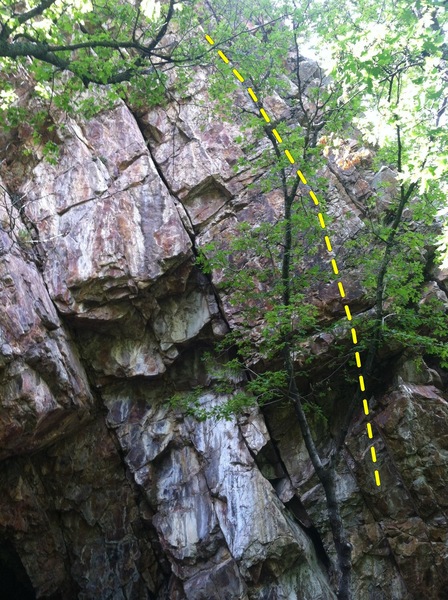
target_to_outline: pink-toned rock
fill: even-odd
[[[191,245],[172,198],[160,179],[135,121],[124,105],[119,104],[115,110],[96,118],[84,125],[84,133],[74,124],[61,153],[61,161],[54,167],[41,162],[34,170],[32,179],[22,185],[28,217],[37,225],[43,250],[51,260],[45,261],[44,274],[51,295],[61,311],[74,314],[85,312],[84,302],[101,303],[109,299],[133,296],[138,293],[138,289],[154,282],[167,270],[189,257]]]
[[[253,164],[271,143],[246,132],[239,143],[238,118],[230,124],[207,111],[207,71],[197,66],[188,97],[137,117],[121,102],[87,122],[70,121],[54,135],[61,150],[59,163],[50,166],[39,153],[25,166],[17,156],[8,157],[9,182],[21,179],[12,207],[8,195],[0,203],[0,497],[0,575],[19,577],[40,597],[79,599],[263,600],[271,597],[334,600],[328,565],[335,558],[322,489],[317,480],[291,405],[281,397],[230,420],[199,422],[169,404],[175,396],[210,407],[230,399],[212,388],[221,356],[211,370],[202,359],[228,328],[244,324],[243,312],[231,303],[233,290],[222,290],[222,273],[216,269],[211,279],[194,266],[194,253],[210,240],[226,249],[243,221],[256,233],[283,218],[283,196],[279,188],[265,194],[258,183],[263,173],[236,164],[243,155]],[[446,590],[447,419],[446,374],[438,364],[400,358],[389,347],[383,348],[368,398],[375,441],[366,437],[366,414],[359,406],[337,465],[337,495],[353,549],[356,598],[390,600],[442,599]],[[298,187],[297,208],[314,217],[295,241],[307,251],[295,275],[312,265],[318,269],[305,298],[319,310],[319,325],[335,325],[331,331],[314,331],[293,349],[308,416],[319,451],[327,458],[351,401],[354,360],[350,329],[329,259],[337,255],[347,297],[361,329],[375,315],[356,270],[344,267],[344,243],[364,227],[367,197],[376,191],[379,198],[385,170],[373,177],[370,151],[350,140],[339,140],[337,148],[327,148],[328,165],[319,174],[328,180],[318,195],[326,204],[334,253],[328,254],[307,185]],[[286,118],[291,130],[304,121],[294,104],[297,88],[291,83],[286,102],[274,93],[264,104],[274,119]],[[264,314],[280,300],[271,296],[247,331],[256,348],[263,334]],[[422,302],[433,300],[446,304],[443,272],[426,285]],[[316,86],[322,74],[314,61],[303,60],[298,67],[302,80]],[[242,271],[263,262],[258,256],[228,254],[229,264]],[[375,443],[382,486],[375,486],[370,444]],[[244,89],[231,99],[250,111],[254,105]],[[248,373],[226,378],[238,393]],[[19,143],[29,143],[30,128],[23,123],[18,130]],[[259,368],[277,367],[259,353],[255,360]],[[342,349],[344,363],[334,365],[334,355]],[[252,281],[261,290],[269,284],[254,276]],[[175,85],[176,74],[171,70],[169,86]]]
[[[0,230],[0,302],[2,306],[0,313],[0,458],[42,448],[78,428],[80,421],[88,418],[93,408],[93,400],[85,373],[79,359],[78,353],[60,320],[39,272],[20,245],[16,227],[10,231]],[[9,197],[4,194],[3,205],[12,210]]]

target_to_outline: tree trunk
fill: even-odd
[[[351,600],[351,552],[352,548],[343,524],[340,508],[336,495],[336,480],[334,464],[331,460],[324,466],[314,441],[303,407],[299,391],[296,384],[292,352],[289,342],[285,339],[283,353],[284,365],[288,378],[288,394],[292,401],[304,441],[317,475],[323,487],[326,499],[328,515],[333,539],[337,556],[337,565],[338,587],[337,593],[339,600]],[[288,307],[291,302],[291,253],[292,249],[291,220],[291,211],[293,196],[284,189],[285,209],[285,222],[284,245],[282,263],[283,304]]]

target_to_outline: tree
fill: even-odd
[[[154,60],[157,66],[167,64],[180,64],[189,59],[175,51],[176,44],[160,47],[177,10],[194,8],[195,0],[178,4],[171,0],[162,7],[160,2],[141,0],[135,3],[82,0],[75,2],[65,2],[61,0],[43,0],[36,3],[3,2],[1,8],[0,57],[14,59],[29,57],[38,63],[49,66],[46,70],[46,74],[54,73],[54,66],[58,72],[68,71],[80,79],[85,86],[94,83],[102,85],[120,83],[155,70]]]
[[[366,3],[326,4],[335,23],[331,38],[319,12],[314,21],[317,30],[327,42],[336,58],[331,75],[341,80],[344,91],[342,103],[353,98],[358,113],[355,122],[368,142],[374,143],[377,149],[377,160],[386,161],[397,173],[398,189],[385,221],[369,226],[354,245],[358,254],[366,258],[361,248],[370,247],[375,238],[380,245],[379,254],[369,266],[375,275],[368,285],[374,297],[375,314],[370,351],[366,369],[370,376],[374,356],[382,340],[398,339],[439,357],[443,366],[447,367],[446,328],[435,328],[432,336],[415,335],[416,331],[427,331],[429,312],[419,304],[425,269],[428,261],[427,250],[435,242],[438,229],[435,225],[437,214],[443,207],[447,189],[445,178],[448,168],[446,113],[448,98],[446,94],[448,49],[446,30],[448,17],[446,3],[433,1],[411,3],[407,2],[389,3],[373,6]],[[444,308],[438,302],[430,319],[443,319]]]
[[[111,107],[121,98],[137,113],[156,105],[164,105],[170,100],[175,100],[168,81],[171,71],[175,79],[176,97],[180,98],[194,75],[192,68],[196,65],[206,66],[210,64],[210,50],[203,45],[201,26],[206,26],[211,17],[209,4],[201,0],[186,0],[179,2],[172,0],[136,0],[129,2],[122,0],[27,0],[23,2],[3,0],[0,4],[0,120],[4,132],[15,131],[23,124],[31,131],[34,146],[40,146],[47,159],[58,160],[58,140],[48,135],[55,127],[55,117],[59,128],[63,127],[61,115],[91,117],[100,111]],[[240,23],[235,19],[234,27],[227,37],[234,39],[243,34],[248,34],[246,23]]]
[[[441,180],[447,171],[446,130],[441,126],[448,102],[445,93],[447,48],[445,40],[446,6],[440,3],[383,2],[377,7],[368,2],[283,3],[281,9],[288,17],[290,27],[267,32],[265,27],[256,32],[249,51],[238,40],[229,46],[233,66],[237,66],[257,93],[283,90],[280,76],[286,73],[284,58],[290,47],[295,49],[298,102],[302,112],[301,130],[289,131],[285,123],[275,123],[275,128],[306,164],[307,177],[317,174],[323,163],[316,147],[319,133],[336,134],[348,129],[354,121],[363,140],[377,150],[377,161],[384,161],[397,172],[397,191],[386,213],[374,219],[372,206],[365,204],[365,231],[350,242],[346,259],[366,263],[363,283],[374,310],[374,319],[363,327],[363,376],[373,388],[372,376],[379,348],[398,340],[402,347],[417,346],[422,353],[432,353],[447,367],[447,342],[446,308],[435,299],[428,304],[421,301],[425,270],[433,259],[431,252],[438,231],[433,222],[443,203],[446,186]],[[256,101],[254,111],[241,108],[248,128],[255,127],[270,139],[271,147],[258,158],[256,168],[265,167],[264,190],[281,189],[284,203],[282,219],[252,232],[247,224],[241,224],[242,236],[223,249],[214,244],[204,247],[198,263],[209,272],[224,271],[224,293],[230,290],[243,318],[218,349],[232,351],[234,357],[227,362],[227,369],[245,369],[249,377],[244,392],[236,391],[225,369],[219,381],[219,390],[233,394],[230,402],[209,412],[199,403],[200,389],[191,397],[194,415],[226,416],[251,402],[263,403],[286,397],[293,406],[310,458],[325,493],[330,524],[337,556],[338,598],[351,599],[351,549],[336,494],[335,467],[355,411],[361,408],[359,389],[354,390],[346,421],[336,437],[331,456],[320,456],[307,415],[307,402],[297,383],[297,355],[300,342],[319,326],[312,306],[304,303],[314,271],[304,269],[304,248],[294,242],[305,227],[311,247],[314,241],[308,213],[301,209],[299,199],[307,193],[284,156],[272,124],[267,124],[259,111],[262,105]],[[301,77],[299,47],[308,38],[311,30],[326,45],[335,61],[327,86],[321,71],[319,84],[308,91]],[[224,102],[230,87],[223,82],[232,76],[230,67],[223,65],[215,98]],[[211,37],[219,39],[229,26],[224,13],[215,8],[217,26]],[[242,252],[245,258],[244,274],[239,268],[237,254]],[[275,19],[277,7],[264,18],[269,21]],[[379,118],[384,130],[374,132]],[[256,329],[256,345],[250,338]],[[262,359],[274,366],[267,369]]]
[[[336,495],[335,465],[361,396],[352,389],[353,402],[329,456],[320,454],[310,423],[310,410],[325,418],[317,402],[309,402],[298,383],[298,375],[309,372],[310,365],[299,365],[300,344],[315,331],[333,327],[319,322],[315,308],[305,300],[319,269],[306,263],[316,248],[320,231],[315,229],[315,217],[304,204],[310,192],[285,155],[274,128],[306,165],[306,172],[325,210],[326,183],[318,176],[325,163],[319,138],[327,136],[326,151],[332,152],[331,136],[343,135],[354,122],[363,140],[376,148],[378,160],[396,169],[399,189],[386,213],[376,218],[372,206],[365,204],[365,231],[347,244],[345,259],[355,265],[365,261],[363,284],[374,308],[374,319],[369,323],[358,322],[363,329],[362,355],[365,381],[373,386],[372,375],[379,347],[397,339],[403,346],[416,345],[424,352],[433,352],[447,365],[446,320],[441,303],[420,304],[421,289],[427,264],[428,235],[436,236],[431,227],[446,190],[441,180],[447,169],[447,134],[441,125],[446,119],[447,99],[443,88],[447,78],[446,3],[424,0],[414,2],[386,0],[376,7],[369,2],[303,1],[214,1],[153,4],[146,0],[132,4],[125,2],[44,0],[27,4],[5,1],[0,4],[1,115],[7,128],[14,129],[29,118],[36,143],[44,143],[49,157],[56,152],[57,140],[48,139],[52,126],[50,108],[88,116],[121,98],[131,105],[145,107],[166,102],[170,93],[167,84],[169,70],[176,74],[178,86],[189,78],[180,76],[181,68],[210,63],[211,49],[205,46],[200,25],[232,59],[261,98],[270,93],[290,94],[288,54],[294,52],[297,93],[293,100],[301,127],[292,127],[285,121],[267,123],[259,111],[263,104],[256,100],[252,110],[244,106],[235,114],[227,96],[239,86],[228,65],[220,64],[212,79],[211,96],[217,101],[221,115],[225,111],[241,121],[251,139],[247,147],[247,159],[238,168],[264,169],[259,184],[262,191],[280,190],[284,207],[276,222],[252,230],[243,222],[241,236],[230,246],[234,259],[228,263],[229,248],[203,248],[198,262],[206,271],[224,270],[234,304],[240,305],[241,323],[221,342],[217,352],[227,352],[224,371],[215,375],[215,389],[232,393],[230,402],[211,411],[200,404],[201,389],[186,397],[190,412],[200,417],[230,415],[252,402],[286,401],[292,403],[312,464],[324,489],[337,559],[337,592],[340,599],[351,599],[351,549]],[[318,68],[311,84],[300,69],[302,44],[313,34],[335,63],[328,75]],[[13,74],[20,66],[26,75],[39,109],[27,115],[17,98]],[[244,389],[233,386],[229,371],[248,374]],[[252,158],[263,136],[268,138],[271,146]],[[243,274],[238,268],[238,253],[250,260]],[[346,347],[338,358],[340,364],[347,362]],[[387,127],[376,131],[378,116]]]

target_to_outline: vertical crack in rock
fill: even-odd
[[[133,116],[140,130],[142,137],[145,141],[146,146],[160,178],[167,190],[175,200],[180,214],[181,219],[186,231],[190,238],[195,254],[197,251],[193,223],[189,214],[178,197],[174,193],[169,184],[160,166],[155,158],[151,148],[150,139],[146,139],[144,126],[140,119],[132,112]],[[179,210],[179,204],[182,209],[183,210]],[[187,224],[185,221],[186,218]]]
[[[237,322],[238,315],[219,291],[219,275],[207,277],[192,263],[201,244],[214,239],[221,243],[235,234],[238,223],[273,223],[282,217],[283,197],[276,189],[264,194],[247,186],[261,180],[263,174],[231,170],[246,150],[236,143],[238,127],[211,119],[203,132],[197,107],[187,101],[177,110],[152,108],[139,119],[121,102],[84,123],[74,123],[60,138],[60,161],[52,166],[41,159],[26,168],[14,157],[21,182],[0,207],[24,238],[11,246],[7,228],[0,227],[0,570],[6,564],[40,597],[131,600],[150,597],[159,600],[260,600],[300,596],[307,600],[334,600],[328,559],[334,556],[325,502],[290,407],[280,404],[249,412],[238,420],[198,422],[168,404],[174,392],[188,393],[198,385],[205,389],[201,400],[211,406],[226,399],[214,393],[201,356]],[[382,496],[373,489],[363,413],[353,422],[338,469],[338,495],[354,549],[354,580],[360,598],[412,600],[443,597],[448,579],[447,563],[446,463],[448,432],[447,374],[437,363],[406,356],[403,348],[385,350],[371,417],[381,432]],[[369,152],[347,139],[335,153],[328,149],[329,209],[335,218],[334,241],[350,238],[363,227],[364,200],[376,193],[378,215],[388,209],[389,197],[380,194],[382,181],[394,182],[394,173],[385,167],[376,174],[368,171]],[[318,444],[326,453],[346,405],[346,383],[336,378],[322,405],[329,422],[313,424]],[[340,299],[334,283],[322,282],[313,287],[312,298],[325,323],[336,323],[341,336],[345,336]],[[305,341],[303,350],[309,357],[332,360],[337,334],[318,334]],[[363,324],[374,312],[353,270],[346,289]],[[422,302],[434,297],[447,307],[447,274],[430,268]],[[298,115],[275,95],[265,104],[295,128]],[[329,378],[323,359],[304,386]],[[311,82],[317,67],[313,61],[301,61],[302,75]],[[205,74],[200,70],[192,97],[205,93]],[[34,247],[42,248],[40,272],[31,261]],[[267,140],[261,140],[254,154],[259,155]]]
[[[270,430],[269,419],[265,419],[261,409],[260,413],[252,413],[242,420],[239,419],[238,424],[247,447],[261,473],[271,484],[277,495],[296,520],[299,525],[309,537],[313,544],[316,554],[329,574],[332,570],[331,562],[320,535],[311,518],[304,507],[292,482],[285,463]],[[255,445],[251,435],[248,440],[248,426],[253,425],[253,419],[258,420],[262,419],[261,429],[266,428],[267,438]],[[252,444],[250,444],[249,439],[252,439]]]
[[[197,258],[199,255],[197,247],[196,236],[193,222],[188,211],[181,200],[172,190],[167,179],[164,174],[162,169],[155,158],[151,148],[150,139],[145,139],[145,127],[139,118],[134,113],[133,115],[145,141],[146,146],[150,155],[161,180],[170,194],[172,195],[176,202],[176,206],[179,212],[180,217],[186,231],[191,241],[193,254]],[[212,275],[204,274],[210,286],[216,303],[219,309],[220,317],[225,325],[227,330],[230,331],[230,327],[224,310],[220,296],[213,282]]]

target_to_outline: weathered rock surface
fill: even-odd
[[[61,136],[61,160],[54,166],[41,159],[31,171],[24,169],[19,193],[25,197],[24,217],[35,224],[41,262],[33,263],[33,241],[24,242],[5,224],[0,231],[0,441],[0,575],[31,591],[39,598],[221,600],[334,600],[328,566],[333,554],[323,493],[316,479],[291,407],[275,405],[249,412],[237,420],[198,422],[169,405],[170,396],[210,382],[200,357],[239,317],[225,295],[219,296],[219,272],[212,282],[193,265],[195,246],[212,239],[222,243],[234,234],[238,222],[272,222],[281,215],[281,196],[275,191],[265,195],[246,187],[258,177],[246,171],[231,171],[243,151],[235,141],[239,127],[210,120],[194,104],[149,111],[137,120],[123,103],[87,122],[70,122]],[[365,419],[360,410],[338,465],[338,494],[353,548],[355,597],[361,600],[444,599],[448,588],[447,466],[448,448],[446,373],[411,359],[391,364],[371,402],[382,487],[374,486]],[[349,144],[328,156],[328,209],[333,218],[334,245],[363,227],[363,199],[380,188],[384,173],[373,178],[362,170],[362,155]],[[342,389],[329,390],[323,405],[330,421],[313,423],[320,447],[327,449],[349,402]],[[325,318],[335,320],[344,313],[336,285],[329,273],[313,287],[313,300]],[[323,334],[310,339],[306,350],[314,356],[328,357],[337,335]],[[347,282],[347,294],[359,311],[369,309],[355,275]],[[292,115],[289,105],[276,96],[267,101],[278,117]],[[446,301],[441,274],[428,284],[427,294]],[[14,214],[18,228],[25,228],[5,192],[2,218]],[[204,79],[198,78],[195,98],[205,97]],[[201,402],[217,403],[221,400],[205,389]],[[328,257],[322,246],[314,259],[328,266]],[[304,63],[312,79],[316,66]]]
[[[22,250],[16,239],[20,240],[20,230],[16,227],[10,236],[3,228],[0,232],[0,301],[2,308],[0,315],[0,384],[1,388],[0,405],[0,458],[4,458],[38,449],[79,428],[93,410],[93,397],[76,349],[67,330],[63,326],[39,271]],[[14,211],[10,198],[4,193],[1,207],[3,220]]]
[[[115,299],[132,297],[141,289],[150,286],[168,270],[183,262],[191,252],[190,240],[183,227],[173,199],[160,179],[135,120],[125,105],[119,105],[116,109],[89,122],[85,132],[75,123],[70,124],[59,162],[53,166],[40,162],[34,170],[31,177],[22,187],[22,193],[26,194],[28,216],[36,224],[47,255],[51,260],[45,260],[44,277],[50,293],[61,312],[75,314],[87,312],[86,304],[99,304]]]

